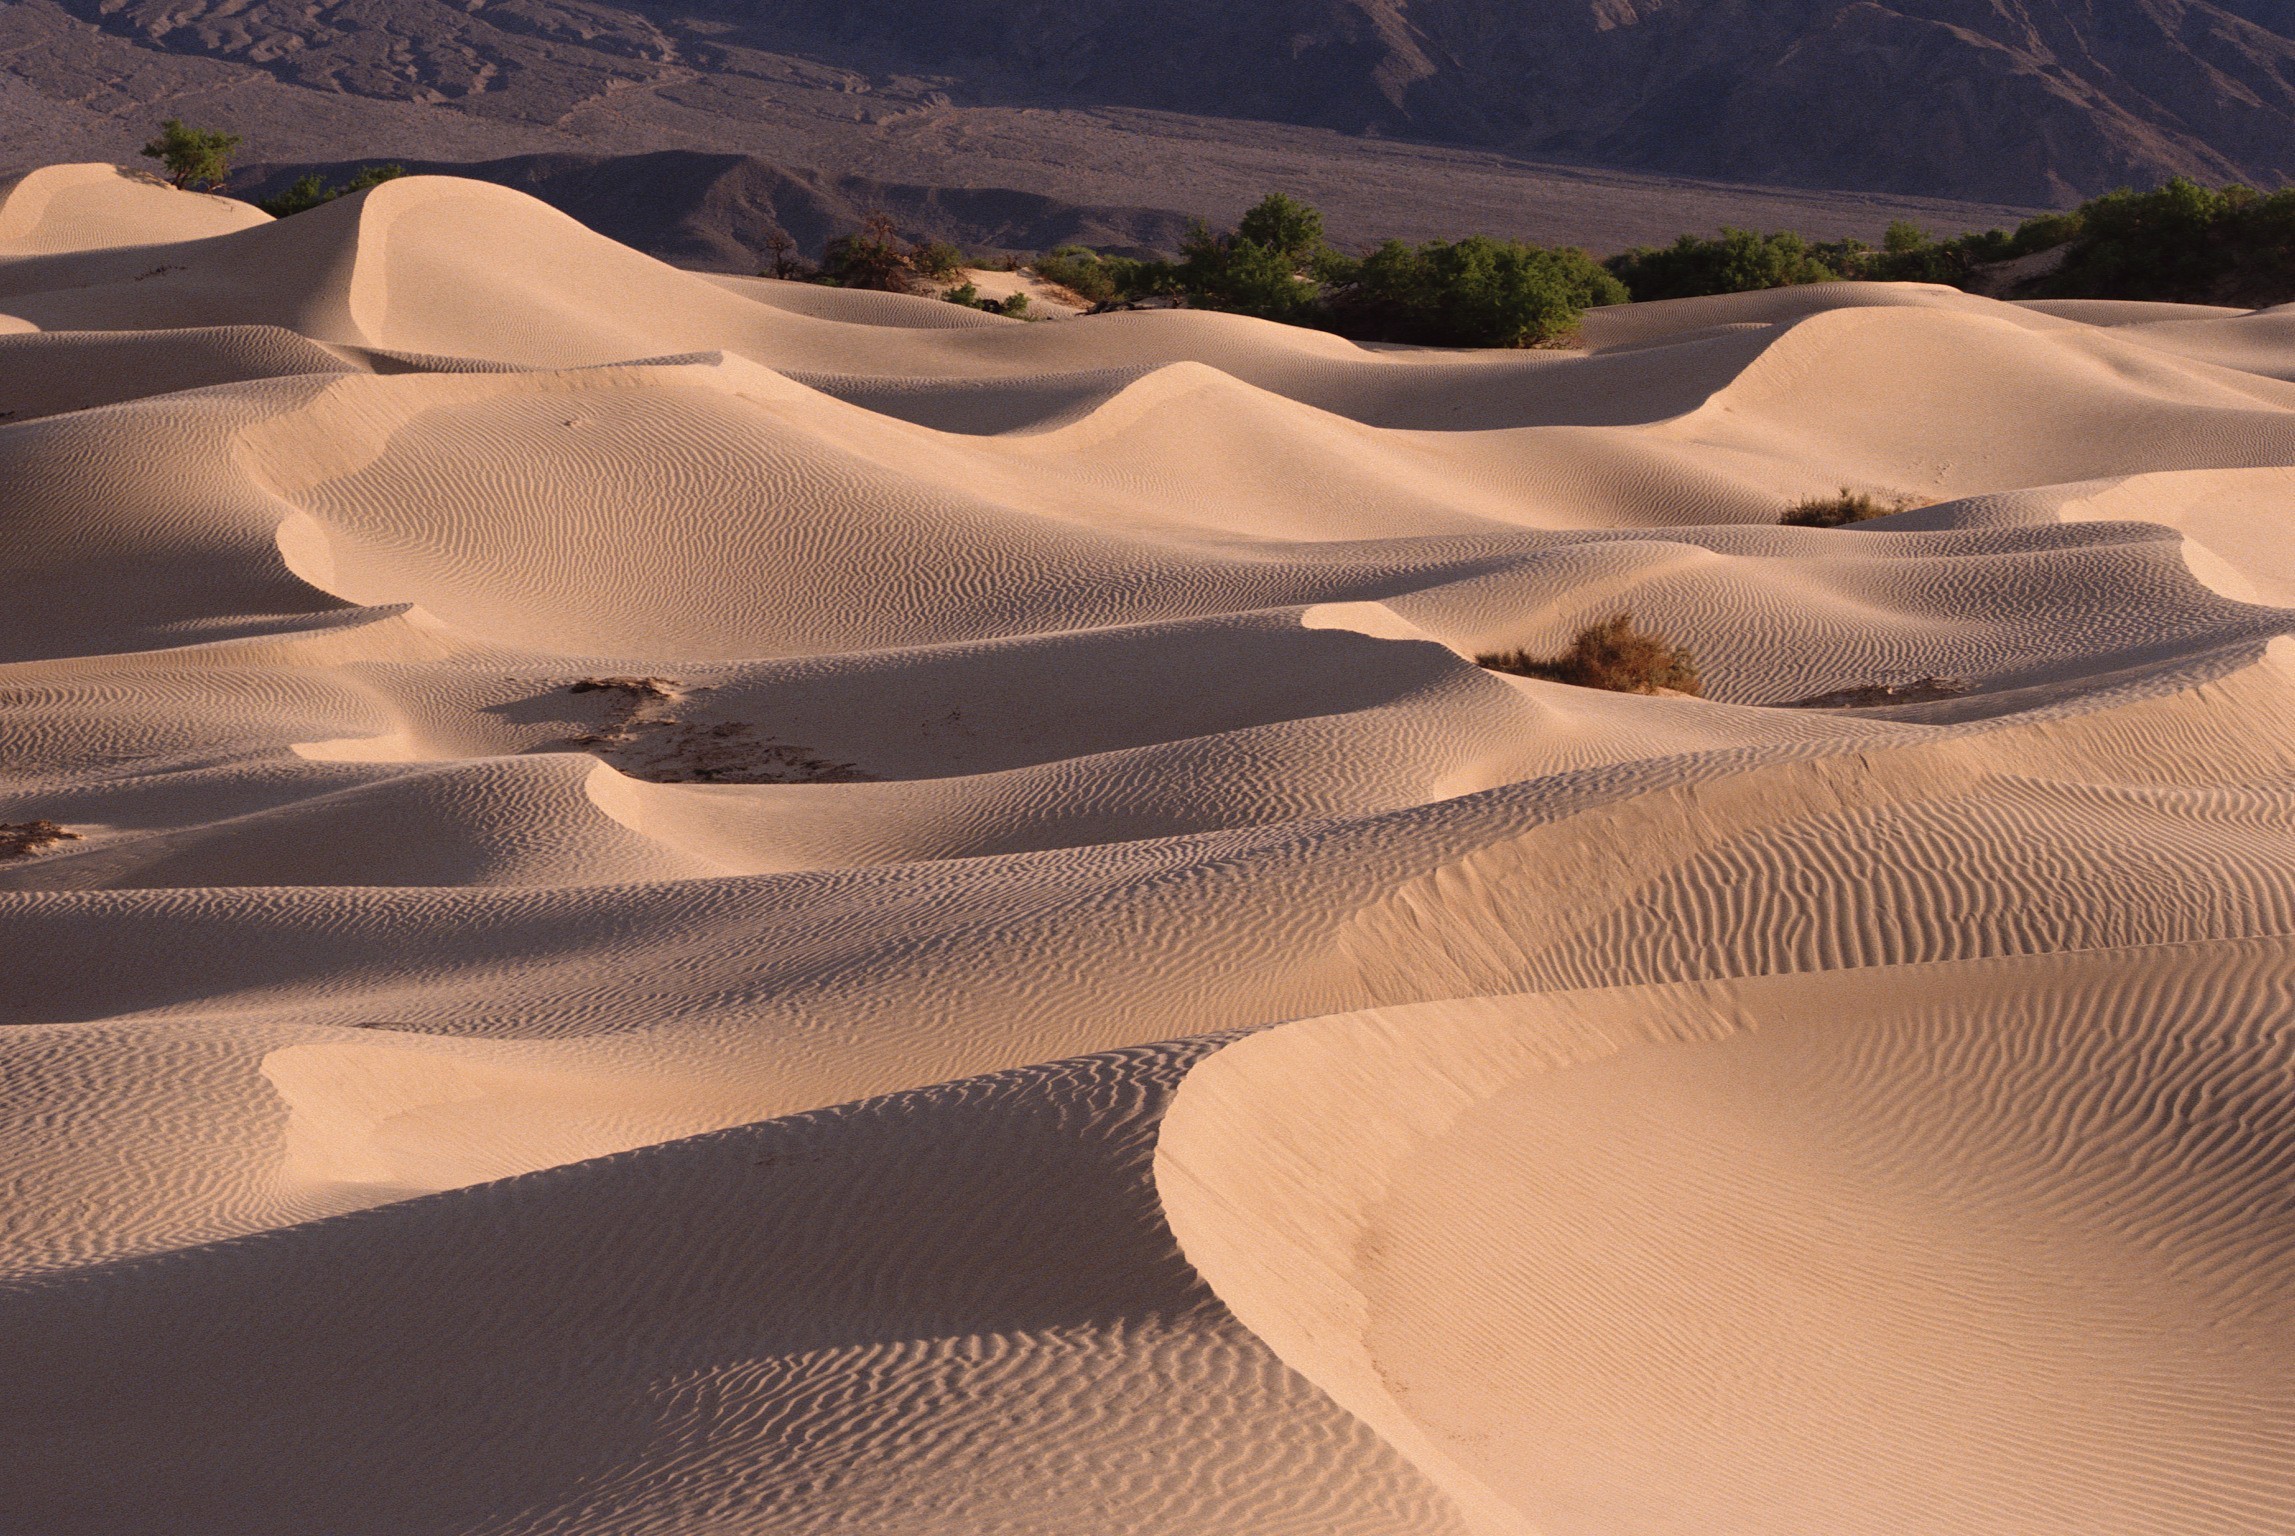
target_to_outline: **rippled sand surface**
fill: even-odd
[[[1382,350],[1228,315],[1163,311],[1030,325],[935,302],[680,273],[497,186],[411,177],[287,220],[78,166],[0,184],[0,820],[72,833],[0,862],[0,1527],[29,1533],[790,1532],[951,1533],[2285,1533],[2295,1507],[2295,644],[2295,316],[2148,305],[2008,305],[1926,286],[1845,284],[1594,312],[1576,352]],[[1694,652],[1705,697],[1595,693],[1476,667],[1624,610]],[[1785,506],[1850,485],[1913,508],[1844,530],[1778,527]],[[1921,703],[1781,707],[1904,683]]]

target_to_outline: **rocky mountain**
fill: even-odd
[[[479,162],[398,160],[411,173],[451,174],[512,186],[549,203],[598,232],[690,269],[748,273],[768,260],[770,234],[787,231],[803,254],[817,259],[828,240],[857,228],[870,212],[888,212],[909,237],[950,240],[971,251],[1037,252],[1070,242],[1144,255],[1174,248],[1187,230],[1188,216],[1170,209],[1081,205],[1014,189],[937,187],[773,165],[754,156],[666,150],[622,156],[541,153]],[[340,162],[248,167],[234,186],[239,195],[256,200],[277,194],[299,176],[314,171],[328,184],[341,184],[373,159]]]
[[[799,139],[850,128],[917,135],[949,154],[976,153],[986,139],[1025,144],[1032,114],[1125,111],[1297,126],[1664,174],[2040,205],[2179,173],[2276,185],[2295,173],[2295,3],[2278,0],[1267,0],[943,0],[929,7],[885,0],[14,0],[0,28],[6,70],[62,102],[86,103],[91,69],[113,90],[128,76],[224,65],[315,101],[365,102],[458,121],[452,137],[496,155],[558,147],[569,130],[615,150],[740,142],[778,165],[798,158],[759,138],[803,119]]]

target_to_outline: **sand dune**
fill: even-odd
[[[1704,1532],[2281,1531],[2295,1516],[2285,1168],[2295,896],[2294,382],[2277,315],[2007,304],[1922,286],[1849,284],[1597,312],[1570,353],[1381,350],[1229,315],[1151,312],[1034,326],[922,300],[703,278],[650,261],[507,189],[415,176],[280,222],[89,167],[58,167],[0,191],[0,821],[71,833],[0,861],[0,1169],[0,1528],[51,1531]],[[1704,697],[1596,693],[1475,666],[1626,609],[1695,653]],[[1787,505],[1850,485],[1909,505],[1861,528],[1780,528]],[[1892,683],[1912,702],[1786,708]]]

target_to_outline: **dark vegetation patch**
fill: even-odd
[[[51,820],[41,819],[24,822],[0,823],[0,860],[28,857],[60,842],[81,840],[81,835]]]
[[[1858,709],[1933,702],[1962,696],[1972,691],[1973,684],[1964,679],[1935,676],[1928,676],[1906,681],[1859,685],[1782,703],[1774,707],[1809,709]]]
[[[1478,665],[1501,672],[1583,687],[1639,694],[1670,692],[1695,696],[1701,693],[1701,680],[1689,651],[1636,626],[1630,613],[1620,613],[1581,629],[1568,649],[1555,656],[1537,656],[1524,649],[1477,656]]]
[[[2267,194],[2236,184],[2214,189],[2178,176],[2149,192],[2121,189],[2066,211],[2038,215],[2011,231],[1997,228],[1939,240],[1907,221],[1892,224],[1879,248],[1854,240],[1811,242],[1790,231],[1763,233],[1725,227],[1717,238],[1685,234],[1668,247],[1628,250],[1605,264],[1639,302],[1851,279],[1936,283],[2007,298],[2073,298],[2204,303],[2258,308],[2295,299],[2295,188]],[[2062,256],[2037,268],[2025,260],[2053,250]]]
[[[1906,498],[1883,499],[1869,493],[1843,486],[1837,496],[1810,498],[1795,504],[1782,514],[1779,520],[1781,526],[1813,528],[1837,528],[1910,509],[1916,503]]]
[[[1108,307],[1145,307],[1157,301],[1241,314],[1334,332],[1350,339],[1454,347],[1523,347],[1548,345],[1567,339],[1588,307],[1625,301],[1626,289],[1583,252],[1478,236],[1413,246],[1391,240],[1358,259],[1328,245],[1319,211],[1278,193],[1265,197],[1230,231],[1215,233],[1198,224],[1183,243],[1180,261],[1138,260],[1065,247],[1036,262],[1037,275]]]
[[[284,218],[407,175],[404,165],[391,163],[363,167],[342,184],[329,184],[317,173],[305,174],[277,196],[259,200],[257,206],[277,218]]]
[[[598,727],[534,750],[590,752],[631,777],[659,783],[777,783],[866,782],[876,777],[850,763],[833,761],[802,745],[783,742],[761,727],[745,721],[690,721],[682,718],[684,704],[707,689],[651,676],[612,676],[581,679],[567,687],[569,695],[604,694],[606,708]]]
[[[162,162],[172,186],[178,189],[220,192],[227,186],[233,157],[244,141],[239,134],[193,128],[172,117],[163,123],[158,134],[141,149],[141,156]]]

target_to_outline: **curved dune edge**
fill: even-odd
[[[1654,1536],[2288,1531],[2288,998],[2294,980],[2295,574],[2282,514],[2295,457],[2295,313],[2028,308],[1919,285],[1839,284],[1593,314],[1584,352],[1376,349],[1235,315],[1159,311],[1032,326],[927,300],[697,277],[623,249],[508,188],[408,177],[273,224],[85,167],[7,193],[38,249],[0,245],[0,822],[59,824],[1,863],[0,1524],[93,1536],[722,1531],[1020,1536],[1443,1536],[1465,1529]],[[1492,650],[1558,654],[1585,625],[1624,611],[1694,654],[1704,696],[1612,694],[1477,667]],[[1847,488],[1923,504],[1857,529],[1781,527],[1788,505]]]
[[[51,165],[0,181],[0,255],[35,255],[154,244],[211,237],[272,223],[271,216],[245,202],[219,196],[181,192],[147,177],[134,176],[106,163]]]
[[[2277,1093],[2295,1033],[2266,998],[2295,978],[2295,939],[2278,939],[1592,993],[1468,999],[1291,1023],[1237,1042],[1192,1070],[1162,1125],[1155,1164],[1159,1195],[1184,1252],[1246,1326],[1414,1461],[1490,1531],[2018,1531],[2038,1528],[2264,1532],[2295,1518],[2288,1228],[2251,1219],[2259,1200],[2276,1207],[2295,1137]]]

